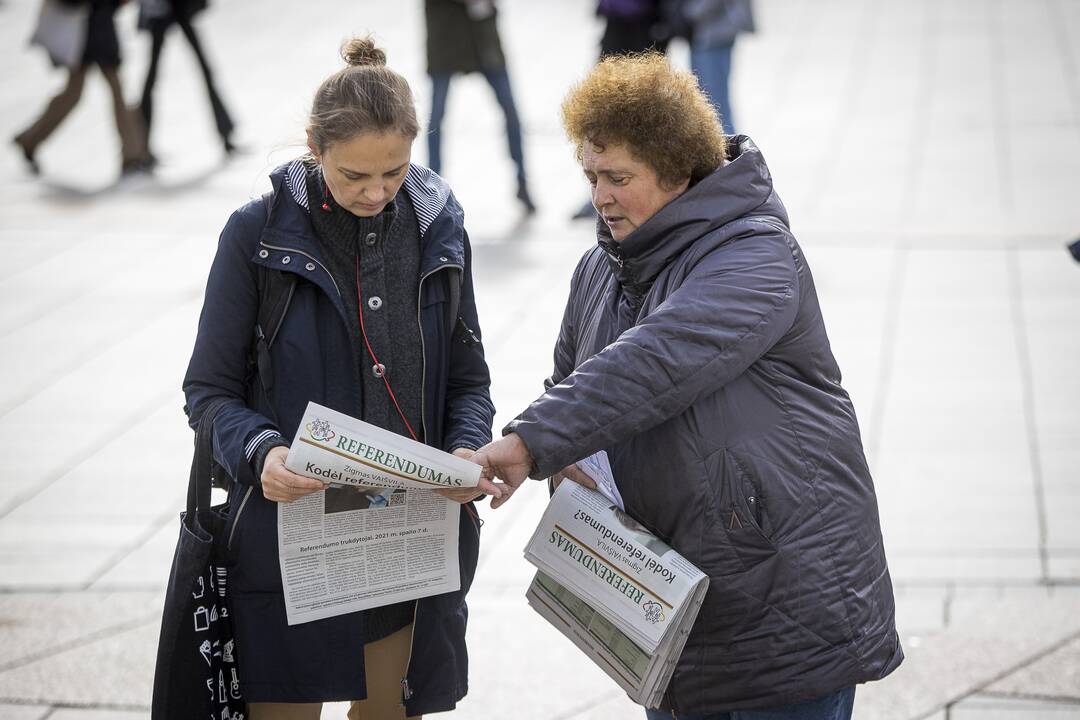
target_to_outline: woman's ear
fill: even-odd
[[[321,155],[309,130],[307,133],[307,146],[310,152],[316,161],[321,161]]]
[[[683,194],[688,189],[691,177],[687,176],[686,178],[672,182],[661,181],[660,184],[663,190],[674,193],[677,196]]]

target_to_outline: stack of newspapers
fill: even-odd
[[[601,493],[564,480],[554,493],[540,523],[525,550],[525,558],[539,569],[526,593],[530,605],[571,641],[625,690],[634,701],[646,707],[658,708],[709,585],[706,575],[625,513],[613,481],[592,469],[601,464],[608,473],[606,457],[598,464],[594,458],[578,464],[596,480]]]

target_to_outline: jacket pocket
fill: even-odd
[[[713,503],[724,534],[734,549],[744,569],[749,570],[775,554],[777,550],[766,529],[769,525],[762,490],[757,480],[745,465],[726,448],[717,452],[708,464],[713,467],[714,496]]]
[[[771,524],[769,520],[764,491],[761,482],[749,465],[728,449],[723,452],[733,505],[733,512],[737,510],[740,514],[733,518],[734,522],[745,521],[763,538],[771,544]]]

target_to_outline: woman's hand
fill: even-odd
[[[487,476],[482,475],[479,484],[475,487],[447,489],[436,489],[435,492],[453,501],[463,504],[479,499],[486,495],[492,495],[497,498],[502,496],[502,492]],[[453,455],[467,460],[472,458],[476,451],[466,448],[458,448],[452,452]]]
[[[551,478],[553,490],[558,487],[562,480],[567,479],[577,483],[585,487],[595,490],[596,484],[593,479],[580,469],[576,463],[565,467],[556,473]]]
[[[319,480],[298,475],[287,469],[284,464],[289,448],[282,446],[271,448],[266,456],[260,480],[264,497],[269,500],[276,502],[292,502],[315,492],[324,490],[330,485]]]
[[[484,466],[486,475],[501,479],[506,484],[495,486],[502,489],[502,495],[492,500],[491,505],[494,510],[510,499],[514,490],[526,480],[533,466],[533,459],[529,450],[522,439],[515,433],[511,433],[479,449],[470,460]]]

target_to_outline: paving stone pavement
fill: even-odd
[[[816,277],[833,346],[858,411],[877,488],[908,664],[892,678],[858,690],[856,718],[1080,718],[1080,640],[1072,622],[1080,613],[1080,331],[1080,268],[1063,249],[1080,230],[1080,0],[759,0],[761,32],[736,48],[734,95],[738,125],[762,147]],[[117,147],[105,85],[92,75],[78,108],[39,154],[45,174],[31,179],[11,149],[0,153],[0,428],[9,441],[0,490],[0,720],[146,719],[163,587],[176,534],[190,448],[179,392],[216,236],[231,210],[266,187],[266,171],[301,150],[305,107],[318,80],[337,67],[336,47],[348,33],[372,30],[416,91],[419,117],[429,112],[420,3],[238,0],[214,5],[198,20],[247,154],[223,161],[194,59],[178,36],[166,44],[155,107],[154,147],[163,164],[153,179],[117,180]],[[587,193],[559,127],[557,103],[594,60],[600,28],[586,0],[503,0],[501,24],[523,122],[537,217],[520,217],[499,113],[486,85],[474,76],[454,80],[446,122],[444,171],[463,204],[474,245],[477,289],[500,426],[535,396],[545,376],[573,265],[593,240],[590,226],[566,219]],[[532,573],[520,554],[545,502],[542,485],[533,483],[503,510],[486,513],[480,565],[470,600],[471,692],[451,717],[597,720],[642,716],[615,687],[527,608],[522,594]],[[0,2],[0,135],[8,139],[32,119],[63,80],[27,43],[37,2]],[[128,98],[137,97],[150,40],[134,31],[134,7],[120,12]],[[674,61],[686,64],[686,47],[674,47]],[[327,708],[323,717],[344,717],[341,705]]]

